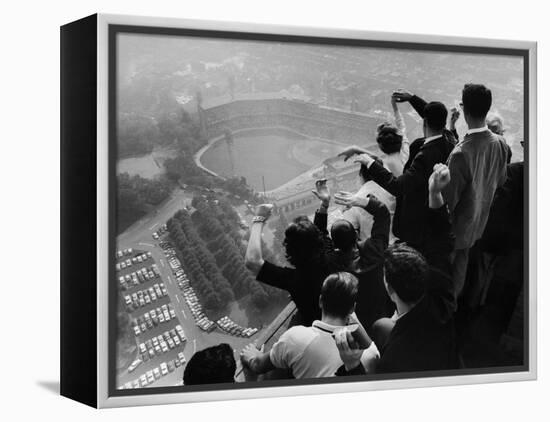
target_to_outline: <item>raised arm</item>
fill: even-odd
[[[429,264],[446,272],[450,272],[450,255],[454,248],[454,238],[449,214],[442,192],[445,187],[450,183],[451,179],[449,168],[443,164],[436,164],[428,182],[429,186],[428,202],[429,208],[429,216],[427,230],[428,243],[424,253]]]
[[[262,253],[262,235],[264,223],[265,223],[271,214],[273,206],[272,204],[262,204],[257,207],[256,214],[253,218],[252,225],[250,229],[250,236],[245,256],[245,265],[256,277],[264,264],[264,261]]]
[[[348,192],[340,192],[335,195],[335,202],[340,205],[344,205],[350,207],[356,206],[364,209],[373,216],[373,223],[371,231],[371,236],[365,243],[369,244],[382,254],[385,249],[387,248],[389,240],[389,233],[391,217],[387,207],[374,196],[369,194],[367,197],[362,197],[356,194],[352,194]]]
[[[396,126],[401,134],[405,137],[406,128],[403,117],[398,107],[396,97],[392,94],[391,100],[392,110],[393,110],[395,122]]]
[[[401,89],[399,89],[392,94],[392,97],[398,102],[409,102],[422,119],[424,116],[424,109],[427,103],[426,101],[419,97],[413,94],[408,91]]]
[[[317,227],[323,234],[326,237],[328,237],[327,222],[328,215],[327,215],[330,204],[331,197],[329,189],[327,185],[327,179],[320,179],[315,182],[316,189],[311,192],[318,198],[320,202],[320,206],[314,217],[314,223]]]
[[[459,138],[458,133],[456,129],[456,123],[460,116],[460,112],[456,107],[452,107],[454,108],[451,108],[451,115],[450,119],[449,128],[450,131],[457,141],[458,141]]]
[[[448,167],[443,164],[436,164],[429,180],[429,193],[428,200],[430,215],[427,235],[429,240],[424,254],[430,266],[431,273],[427,288],[434,296],[435,300],[433,310],[442,321],[446,321],[452,314],[456,308],[456,301],[451,274],[451,262],[450,257],[454,247],[454,238],[452,233],[450,219],[442,192],[451,181],[451,174]]]
[[[375,182],[390,193],[396,197],[402,195],[404,191],[409,191],[423,186],[431,173],[431,169],[428,168],[425,162],[418,154],[410,166],[402,175],[397,177],[376,161],[366,157],[362,165],[366,168],[369,179]]]

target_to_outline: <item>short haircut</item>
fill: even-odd
[[[440,102],[430,102],[425,106],[424,111],[424,119],[426,123],[429,128],[435,131],[440,131],[445,128],[448,114],[448,112],[444,104]]]
[[[377,136],[376,140],[381,150],[386,154],[398,153],[401,149],[403,137],[396,126],[389,123],[381,123],[377,128]]]
[[[352,249],[356,244],[357,240],[357,234],[355,229],[353,225],[350,221],[343,219],[339,219],[334,222],[331,227],[331,237],[335,248],[344,251],[348,251]]]
[[[400,243],[389,246],[385,252],[384,261],[384,265],[385,279],[387,284],[392,287],[401,300],[410,304],[418,302],[425,292],[429,270],[427,262],[420,252],[409,246],[404,243]]]
[[[218,345],[206,348],[195,353],[188,362],[185,368],[183,376],[184,385],[194,385],[218,383],[231,383],[235,382],[234,378],[236,369],[236,364],[232,348],[226,342]]]
[[[462,101],[464,109],[464,112],[475,118],[485,118],[491,107],[492,103],[492,94],[490,89],[480,84],[466,84],[463,89],[462,94]]]
[[[320,300],[322,309],[324,313],[331,316],[345,318],[353,311],[358,292],[358,281],[355,276],[347,272],[339,272],[329,275],[324,281],[321,290]]]
[[[323,249],[323,239],[321,231],[311,222],[307,216],[299,216],[290,224],[285,231],[285,238],[283,243],[288,261],[297,268],[303,268],[312,265],[318,265]]]

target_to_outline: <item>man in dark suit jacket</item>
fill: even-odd
[[[364,352],[354,344],[353,337],[343,329],[334,336],[344,365],[337,371],[336,375],[364,374],[367,367],[374,367],[376,373],[388,373],[454,369],[459,366],[453,317],[454,305],[453,283],[450,274],[450,256],[453,246],[449,216],[441,192],[450,179],[448,168],[443,164],[435,166],[434,174],[430,179],[429,210],[431,218],[428,228],[431,248],[427,251],[425,257],[409,246],[402,244],[396,244],[388,248],[384,262],[386,290],[396,305],[397,311],[392,319],[393,326],[385,341],[376,346],[380,351],[380,358],[373,356],[365,360]]]
[[[362,170],[368,178],[374,181],[396,197],[396,206],[393,223],[393,233],[397,238],[422,252],[426,250],[426,227],[428,223],[428,180],[435,164],[446,162],[456,142],[451,132],[446,129],[447,110],[441,102],[432,102],[427,104],[418,96],[404,95],[424,119],[423,126],[425,137],[415,140],[411,146],[409,160],[405,165],[403,174],[397,177],[376,162],[368,155],[360,155],[357,159],[363,166]],[[399,100],[404,102],[403,94],[400,94]]]

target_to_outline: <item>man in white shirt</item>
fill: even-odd
[[[339,367],[343,365],[334,338],[336,332],[350,326],[357,327],[358,323],[353,316],[358,289],[358,281],[352,274],[345,272],[341,272],[329,275],[323,284],[319,301],[322,312],[322,319],[314,321],[311,327],[299,326],[292,327],[284,333],[270,351],[265,353],[259,350],[252,343],[241,351],[241,361],[246,368],[257,374],[264,373],[276,368],[281,369],[290,369],[294,378],[314,378],[334,376]],[[370,362],[379,355],[376,347],[360,326],[365,343]]]

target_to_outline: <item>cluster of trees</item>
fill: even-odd
[[[118,118],[117,135],[118,143],[118,154],[119,158],[149,154],[155,147],[164,146],[175,146],[179,152],[187,156],[192,154],[205,144],[206,140],[201,135],[200,126],[177,102],[174,97],[165,93],[160,95],[155,108],[142,112],[120,112]]]
[[[178,254],[182,262],[190,276],[193,287],[201,297],[201,302],[207,311],[218,313],[226,309],[227,305],[235,299],[231,286],[222,274],[213,255],[208,249],[194,228],[194,224],[186,210],[180,210],[166,223],[171,237],[179,253]]]
[[[143,178],[137,175],[131,176],[127,173],[118,174],[117,181],[117,231],[120,233],[148,212],[151,206],[156,206],[169,197],[172,189],[171,183],[165,178],[154,179],[154,180]]]
[[[137,354],[137,350],[136,338],[133,329],[132,329],[130,316],[125,309],[125,307],[121,299],[119,297],[119,302],[117,316],[117,369],[122,369],[127,367],[135,358]]]
[[[195,224],[198,232],[208,248],[214,255],[216,262],[222,273],[231,285],[235,296],[240,298],[248,294],[253,305],[260,310],[269,303],[269,295],[264,285],[255,281],[250,272],[245,268],[244,257],[246,249],[238,230],[238,217],[235,212],[226,213],[227,208],[232,207],[223,200],[207,201],[201,198],[193,201],[196,209],[191,218]]]
[[[232,177],[232,178],[221,180],[218,179],[217,182],[218,186],[230,193],[237,195],[244,199],[247,199],[254,202],[259,200],[259,196],[251,189],[244,177]]]
[[[150,153],[153,149],[154,143],[158,138],[158,128],[152,118],[134,114],[120,114],[118,120],[117,136],[118,156],[120,158],[143,155]]]

